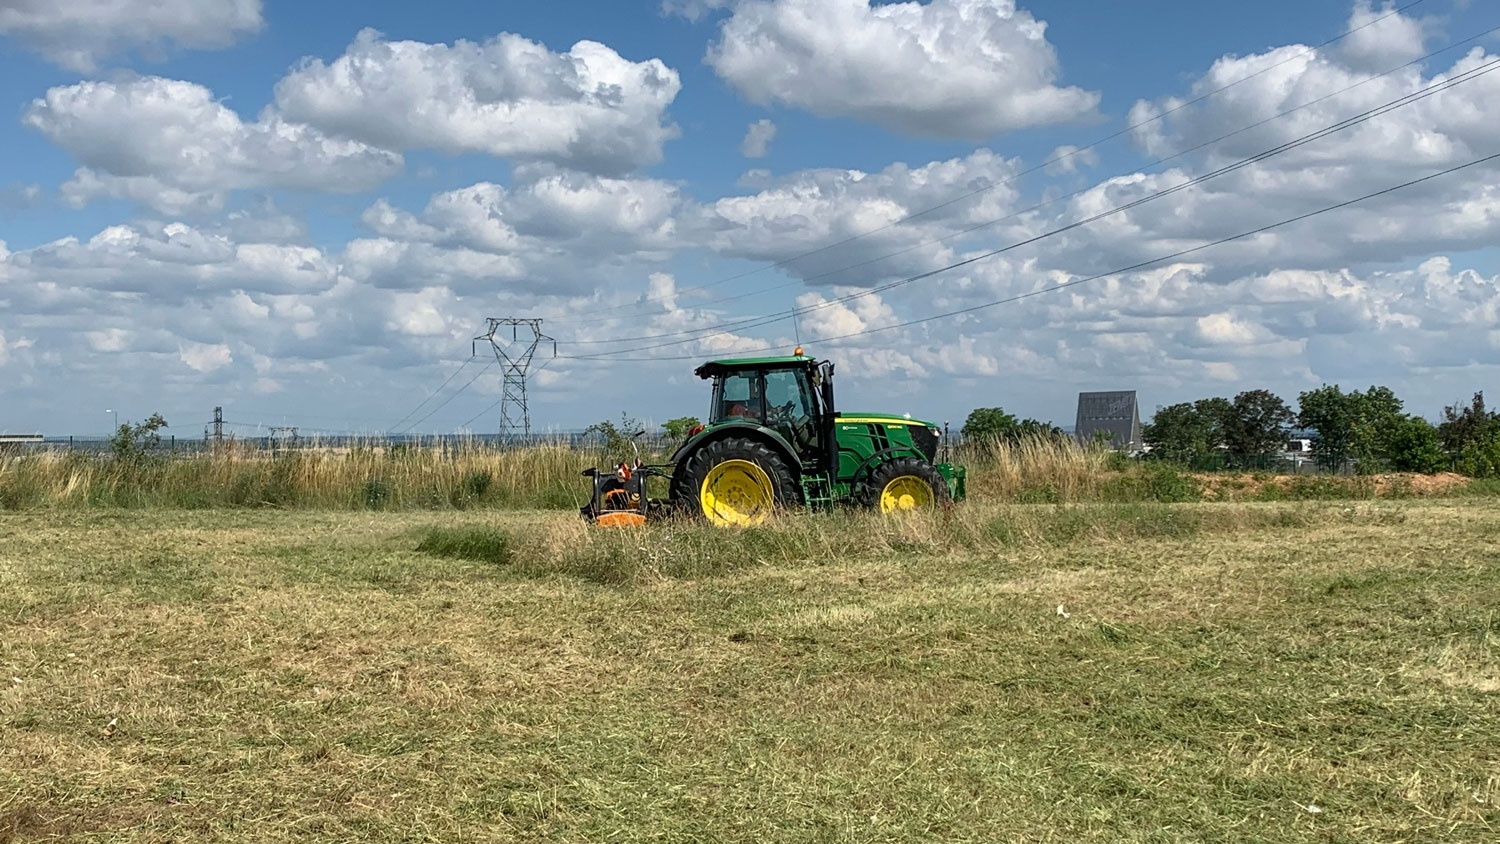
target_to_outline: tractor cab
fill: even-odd
[[[801,463],[821,465],[829,458],[833,416],[832,363],[801,355],[800,350],[792,356],[716,361],[701,365],[694,373],[713,382],[708,428],[728,423],[744,423],[770,429],[783,438]]]

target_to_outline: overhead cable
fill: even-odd
[[[1130,132],[1148,125],[1287,64],[1298,60],[1391,17],[1399,15],[1426,1],[1413,0],[1373,19],[1308,48],[1209,91],[1186,100],[1149,118],[1130,124],[1090,143],[1053,156],[1033,166],[1018,172],[1003,180],[977,188],[884,224],[802,253],[710,282],[655,296],[646,296],[629,303],[573,313],[570,319],[556,320],[557,325],[580,322],[578,318],[617,311],[671,298],[687,293],[714,287],[768,270],[775,269],[858,240],[927,215],[972,197],[1009,184],[1025,176],[1074,157]]]
[[[1500,69],[1499,57],[1466,72],[1406,95],[1230,164],[1107,210],[1025,239],[938,268],[824,302],[724,324],[721,330],[661,343],[588,355],[562,355],[570,359],[598,359],[616,354],[647,350],[691,343],[740,330],[759,327],[846,302],[880,293],[891,289],[945,273],[1084,226],[1238,170],[1328,136]]]
[[[1476,166],[1500,159],[1500,153],[1495,153],[1421,177],[1315,210],[1223,238],[1095,275],[1074,279],[1047,287],[980,304],[920,318],[843,334],[804,339],[805,344],[837,342],[963,315],[1157,265],[1234,241],[1240,240],[1385,195]],[[604,362],[633,362],[701,359],[701,355],[637,358],[600,358]],[[778,347],[768,345],[756,348],[734,350],[736,354],[770,351]]]

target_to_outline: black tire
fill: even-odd
[[[773,506],[778,509],[795,506],[802,501],[794,473],[782,455],[762,442],[746,438],[730,437],[707,443],[677,463],[671,481],[671,498],[678,512],[689,517],[700,519],[707,518],[701,507],[699,494],[705,479],[714,467],[728,460],[745,460],[755,463],[766,473],[772,484]]]
[[[902,457],[886,461],[878,465],[860,488],[858,499],[862,506],[879,509],[882,490],[893,480],[906,476],[915,477],[925,482],[932,491],[935,507],[947,506],[952,502],[947,480],[930,462],[916,458]]]

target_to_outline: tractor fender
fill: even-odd
[[[771,428],[752,422],[732,422],[719,424],[709,428],[690,438],[675,450],[669,462],[677,465],[699,448],[717,440],[734,437],[756,440],[762,442],[780,454],[790,467],[800,475],[803,467],[802,462],[786,439],[778,432]]]
[[[886,449],[875,452],[865,459],[857,468],[851,479],[851,484],[856,486],[880,464],[899,457],[912,457],[920,460],[925,463],[930,463],[927,457],[915,449],[910,447],[901,446]]]

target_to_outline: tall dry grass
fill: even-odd
[[[508,450],[472,447],[312,449],[273,454],[254,447],[234,446],[198,456],[136,460],[55,451],[0,459],[0,508],[109,506],[122,507],[304,507],[326,509],[374,509],[459,508],[482,506],[557,508],[582,505],[585,488],[579,473],[602,456],[554,445]]]
[[[1007,501],[1023,501],[1033,499],[1061,502],[1093,500],[1099,498],[1103,487],[1119,471],[1111,471],[1112,453],[1101,449],[1083,447],[1071,438],[1029,437],[1016,442],[998,439],[971,443],[959,449],[958,457],[969,468],[969,489],[974,494]]]
[[[160,507],[183,508],[260,507],[385,510],[494,508],[565,509],[582,506],[589,490],[580,473],[585,467],[612,465],[620,456],[558,444],[506,450],[476,444],[384,447],[310,448],[275,453],[263,448],[234,444],[212,452],[188,456],[133,459],[58,451],[0,457],[0,510],[45,507]],[[1219,483],[1211,486],[1162,462],[1139,463],[1064,439],[1039,438],[1013,442],[997,441],[965,444],[952,458],[968,467],[968,493],[976,499],[1009,503],[1176,502],[1201,500],[1401,497],[1402,484],[1388,484],[1384,493],[1359,478],[1307,477],[1245,484]],[[665,482],[653,481],[652,496],[665,496]]]
[[[212,452],[189,456],[134,459],[56,451],[0,458],[0,508],[59,507],[300,507],[324,509],[415,509],[493,507],[561,508],[582,506],[588,489],[579,473],[590,465],[608,465],[615,458],[598,451],[579,450],[560,444],[503,450],[477,445],[311,448],[276,453],[254,446],[233,443]],[[995,442],[969,445],[955,457],[968,465],[971,494],[1004,501],[1080,501],[1096,499],[1111,475],[1105,453],[1083,449],[1073,442],[1038,439],[1015,443]]]

